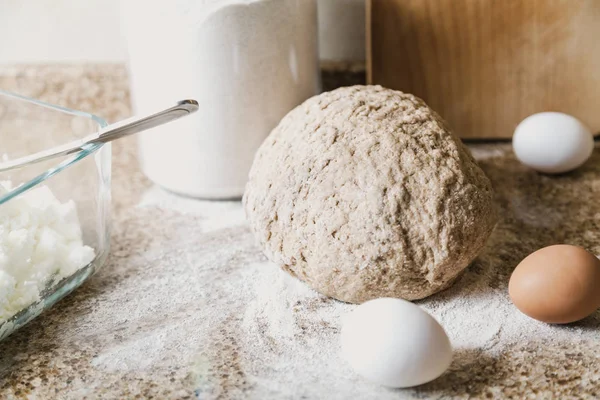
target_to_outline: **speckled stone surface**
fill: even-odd
[[[261,399],[327,398],[430,399],[455,398],[598,398],[600,394],[600,318],[598,314],[570,326],[541,329],[549,334],[498,345],[504,327],[497,327],[483,346],[457,347],[451,369],[436,381],[412,390],[388,390],[364,383],[343,365],[336,350],[339,314],[351,307],[307,292],[300,286],[286,285],[299,291],[284,296],[287,302],[278,308],[282,318],[294,312],[312,320],[292,320],[298,326],[280,343],[267,334],[272,326],[260,318],[278,298],[266,296],[249,305],[240,303],[241,294],[253,293],[245,282],[271,284],[276,268],[267,264],[251,237],[237,202],[211,203],[176,197],[155,188],[137,168],[135,139],[126,139],[114,145],[112,251],[106,266],[86,284],[45,314],[0,344],[0,398],[15,399],[145,398],[168,399],[256,398]],[[472,287],[482,287],[505,303],[510,322],[539,329],[510,309],[505,290],[512,270],[525,255],[541,246],[560,242],[580,245],[600,254],[600,153],[597,149],[589,163],[575,173],[554,177],[541,176],[517,164],[507,144],[486,144],[471,146],[494,186],[502,217],[484,253],[453,287],[430,300],[443,323],[454,317],[443,313],[444,302],[474,295]],[[126,117],[130,112],[125,69],[119,65],[0,67],[0,88],[101,115],[111,122]],[[284,360],[285,346],[302,345],[294,356]],[[476,309],[463,311],[483,315],[494,310]],[[203,314],[210,314],[210,324],[202,324]],[[481,316],[479,329],[488,322]]]

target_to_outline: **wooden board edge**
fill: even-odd
[[[365,11],[365,38],[366,60],[366,84],[371,85],[373,81],[372,70],[372,15],[372,0],[366,0],[365,3],[366,10]]]

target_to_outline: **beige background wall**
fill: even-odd
[[[118,11],[118,0],[0,0],[0,64],[40,62],[97,61],[121,61],[125,59],[125,50],[119,34]]]
[[[119,0],[0,0],[0,64],[48,62],[118,62],[126,60],[126,53],[119,29]],[[355,60],[364,58],[364,0],[319,0],[321,35],[320,46],[322,59],[339,61],[345,59]]]

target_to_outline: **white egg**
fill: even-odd
[[[438,377],[449,367],[452,357],[452,350],[450,342],[443,328],[433,317],[419,307],[408,301],[390,298],[382,298],[366,302],[360,305],[345,318],[341,334],[341,346],[342,356],[358,374],[371,381],[384,386],[398,388],[416,386],[430,381]]]
[[[592,133],[584,124],[574,117],[563,113],[555,112],[544,112],[529,116],[518,125],[513,136],[513,149],[520,162],[540,172],[553,174],[567,172],[577,168],[587,161],[591,155],[594,147],[594,141]]]

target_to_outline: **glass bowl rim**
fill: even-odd
[[[74,155],[52,167],[33,178],[8,191],[0,196],[0,205],[29,190],[40,184],[60,172],[99,150],[104,144],[92,144]],[[64,107],[48,103],[11,92],[0,89],[0,96],[6,97],[25,102],[74,116],[84,117],[92,120],[98,124],[101,129],[108,125],[107,121],[100,117],[93,114]]]

